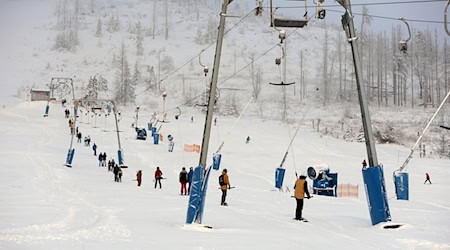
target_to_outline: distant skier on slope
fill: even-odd
[[[142,170],[139,170],[136,175],[137,179],[137,186],[139,187],[141,186],[142,176]]]
[[[364,170],[367,166],[367,163],[365,159],[364,159],[362,163],[363,168]]]
[[[304,202],[305,194],[307,195],[306,197],[307,199],[311,198],[310,194],[309,193],[305,174],[301,174],[299,178],[300,179],[297,179],[294,187],[295,191],[294,196],[296,199],[297,204],[296,211],[296,215],[294,219],[302,221],[306,220],[302,217],[302,211]]]
[[[188,192],[187,191],[186,185],[188,181],[188,174],[184,166],[182,169],[182,170],[179,175],[179,181],[181,185],[181,195],[187,195]]]
[[[161,183],[162,176],[163,174],[159,167],[158,166],[155,172],[155,184],[154,188],[156,188],[158,183],[159,183],[160,190],[162,188]]]
[[[94,152],[94,156],[96,156],[97,145],[94,143],[92,147],[92,148]]]
[[[115,183],[116,182],[120,181],[119,180],[119,173],[120,169],[118,165],[116,163],[113,170],[114,176]]]
[[[246,144],[248,144],[250,141],[250,136],[247,136],[246,140]]]
[[[432,184],[430,178],[430,176],[427,172],[426,175],[426,179],[424,183],[425,185],[428,180],[429,184]]]
[[[227,174],[227,169],[223,169],[222,175],[220,176],[219,177],[219,182],[220,188],[222,192],[221,205],[226,206],[227,206],[226,200],[227,190],[231,188],[228,175]]]

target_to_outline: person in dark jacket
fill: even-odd
[[[123,173],[121,168],[119,168],[118,175],[118,182],[121,182]]]
[[[188,181],[188,174],[184,166],[182,169],[182,170],[179,175],[179,181],[181,185],[181,195],[187,195],[187,190],[186,185]]]
[[[116,163],[113,170],[113,171],[115,178],[115,182],[118,182],[119,180],[119,173],[120,169],[118,165]]]
[[[189,196],[190,192],[191,186],[193,178],[193,167],[190,167],[190,169],[188,173],[188,188],[187,193]]]
[[[102,166],[105,167],[106,167],[106,165],[107,155],[105,151],[103,154]]]
[[[304,202],[303,201],[305,197],[305,193],[307,199],[311,198],[310,194],[309,193],[306,178],[306,176],[302,174],[296,181],[294,188],[295,190],[294,196],[296,199],[297,203],[295,220],[305,220],[302,216],[302,211]]]
[[[226,206],[227,206],[226,200],[227,190],[231,188],[228,175],[227,174],[227,169],[223,169],[222,175],[220,176],[219,177],[219,182],[220,188],[222,192],[221,205]]]
[[[154,188],[156,188],[158,183],[159,183],[160,190],[162,188],[161,184],[162,174],[163,174],[159,167],[158,166],[155,172],[155,184]]]
[[[362,163],[363,168],[364,170],[367,166],[367,163],[365,159],[364,159]]]
[[[136,173],[137,181],[137,186],[139,187],[141,186],[142,176],[142,170],[138,170],[137,175]]]
[[[94,152],[94,156],[96,156],[97,145],[94,143],[92,148]]]
[[[100,153],[98,157],[99,163],[99,167],[101,167],[103,163],[103,153]]]

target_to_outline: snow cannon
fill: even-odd
[[[215,154],[214,153],[213,160],[213,169],[215,170],[219,170],[220,168],[221,158],[221,154],[217,154],[219,153]]]
[[[141,140],[146,140],[147,136],[147,132],[146,132],[145,128],[141,128],[143,129],[137,129],[137,135],[136,139]]]
[[[394,181],[397,200],[409,200],[409,177],[407,172],[395,171],[394,174]]]
[[[283,185],[283,182],[285,173],[285,169],[281,167],[277,167],[275,173],[275,187],[279,189],[281,189]]]
[[[320,164],[308,167],[307,172],[308,177],[313,180],[313,193],[319,195],[332,196],[337,197],[337,191],[336,193],[338,182],[337,184],[338,178],[338,173],[331,173],[329,167],[325,164]]]
[[[310,179],[314,180],[319,179],[319,180],[323,179],[323,175],[325,172],[329,172],[329,168],[327,164],[316,164],[318,165],[314,165],[307,168],[307,174]]]

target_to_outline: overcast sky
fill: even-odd
[[[362,4],[366,4],[370,15],[382,16],[392,18],[399,18],[436,21],[443,23],[430,23],[409,21],[410,28],[425,29],[429,28],[434,31],[436,28],[442,39],[447,37],[444,27],[444,9],[447,3],[447,0],[439,1],[429,1],[417,3],[407,3],[419,0],[396,0],[392,1],[386,0],[351,0],[353,13],[355,14],[355,24],[358,29],[361,23],[361,17],[356,13],[362,13]],[[323,3],[327,11],[325,19],[327,23],[334,23],[340,25],[340,20],[343,13],[343,7],[339,6],[333,7],[329,6],[339,5],[335,0],[326,1]],[[401,21],[373,17],[371,27],[376,30],[385,30],[390,33],[392,25],[404,25]],[[304,1],[288,0],[273,0],[273,6],[304,6]],[[314,4],[312,0],[308,0],[308,8],[309,16],[313,15],[315,10]],[[294,12],[300,12],[292,14],[295,16],[300,16],[304,14],[303,8],[298,9],[289,9],[289,13]],[[265,6],[268,6],[269,0],[263,0]],[[398,4],[388,4],[394,2],[403,2]],[[278,10],[284,13],[287,10]],[[375,3],[380,5],[370,5]],[[405,33],[407,29],[405,25]]]

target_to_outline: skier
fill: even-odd
[[[92,148],[94,152],[94,156],[96,156],[97,145],[94,143]]]
[[[103,166],[102,165],[103,159],[103,155],[101,152],[98,157],[99,163],[99,167]]]
[[[163,174],[159,167],[158,166],[155,172],[155,184],[154,188],[156,188],[159,181],[159,185],[160,189],[162,188],[161,183],[162,176]]]
[[[214,126],[218,125],[217,124],[217,118],[215,118],[214,121]]]
[[[173,152],[174,144],[173,139],[174,139],[172,135],[169,134],[168,136],[169,144],[168,152]]]
[[[429,184],[432,184],[430,178],[429,174],[427,172],[426,175],[426,179],[424,183],[425,185],[428,180]]]
[[[123,173],[121,169],[122,168],[119,168],[118,175],[118,182],[121,182],[122,175]]]
[[[188,174],[188,187],[187,194],[189,195],[190,193],[191,185],[193,177],[193,167],[190,167],[190,170]]]
[[[301,174],[299,178],[300,179],[297,179],[294,187],[295,191],[295,195],[294,196],[296,199],[297,204],[295,220],[306,221],[302,216],[303,202],[306,193],[307,197],[305,198],[310,199],[311,197],[309,193],[305,174]]]
[[[77,142],[80,143],[81,143],[82,133],[81,132],[77,132],[77,138],[78,138]],[[77,128],[78,130],[78,127]]]
[[[365,158],[362,163],[363,169],[365,169],[367,165]]]
[[[181,184],[181,195],[187,195],[187,190],[186,185],[188,181],[188,174],[184,166],[182,169],[182,170],[179,175],[179,180]]]
[[[90,143],[91,139],[89,135],[87,137],[87,146],[90,146]]]
[[[219,182],[220,188],[222,191],[221,205],[226,206],[227,206],[226,200],[227,190],[231,188],[228,175],[227,174],[227,169],[224,169],[221,176],[219,176]]]
[[[247,136],[246,140],[246,144],[248,144],[250,140],[250,136]]]
[[[120,168],[119,168],[117,164],[115,164],[113,171],[115,178],[115,182],[118,182],[119,180],[119,176],[118,176]]]
[[[106,164],[107,156],[106,152],[103,153],[102,166],[105,167],[106,167]]]
[[[192,115],[191,118],[191,123],[193,123],[194,119]]]
[[[142,176],[142,170],[138,170],[137,175],[136,173],[137,179],[137,186],[139,187],[141,186]]]

